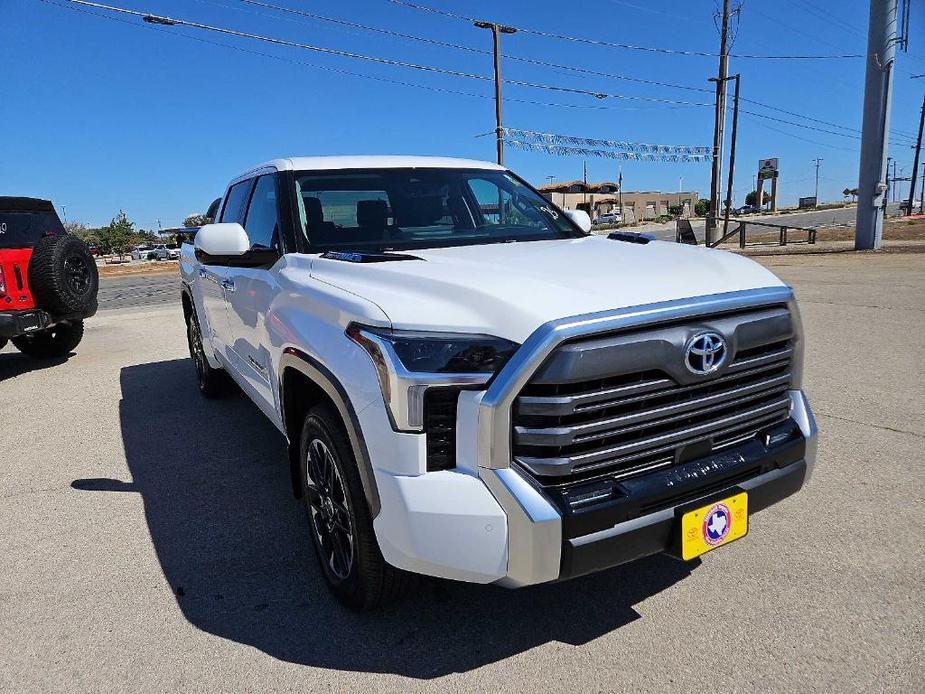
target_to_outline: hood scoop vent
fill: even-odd
[[[607,236],[608,239],[638,244],[647,244],[651,241],[655,240],[654,236],[650,234],[638,232],[628,232],[618,231],[612,233]]]
[[[400,261],[415,260],[422,260],[422,258],[407,254],[357,251],[328,251],[321,255],[322,258],[354,263],[374,263]]]

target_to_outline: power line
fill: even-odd
[[[375,56],[260,35],[192,21],[161,16],[142,11],[128,9],[85,0],[62,0],[68,3],[142,18],[146,23],[163,26],[182,26],[298,49],[420,71],[482,81],[492,81],[490,76],[446,68]],[[505,84],[549,91],[594,97],[601,100],[610,99],[677,106],[712,107],[710,103],[596,91],[564,85],[556,85],[516,79],[503,79]],[[760,113],[742,110],[742,113],[800,128],[845,137],[857,138],[857,136],[786,120]],[[52,0],[41,0],[49,4],[60,5]]]
[[[612,42],[596,39],[560,34],[552,32],[512,25],[517,31],[538,36],[607,47],[664,54],[706,57],[718,57],[719,53],[642,46]],[[815,55],[772,55],[738,54],[729,53],[730,57],[746,59],[830,59],[865,58],[865,54]],[[393,4],[454,19],[465,21],[470,23],[476,21],[476,18],[441,9],[402,0],[388,0]]]
[[[490,51],[469,46],[350,21],[278,5],[260,0],[238,0],[243,3],[321,21],[389,36],[477,54],[490,55]],[[506,53],[502,55],[507,60],[594,76],[654,86],[658,86],[695,92],[712,94],[714,89],[647,79],[547,61]],[[832,127],[860,133],[860,129],[842,125],[743,97],[741,101],[789,115]],[[907,135],[894,129],[895,134]]]
[[[492,95],[474,93],[450,88],[427,85],[341,69],[308,62],[218,41],[211,40],[181,32],[175,32],[164,27],[149,23],[139,24],[117,17],[74,6],[61,4],[72,0],[41,0],[47,4],[99,18],[120,23],[134,28],[160,31],[172,36],[176,36],[209,45],[228,49],[256,56],[328,72],[401,86],[436,92],[483,99],[494,99]],[[507,102],[553,107],[599,110],[639,110],[644,107],[610,106],[599,104],[574,104],[505,97]]]

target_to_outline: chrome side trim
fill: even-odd
[[[545,497],[524,479],[516,469],[510,468],[495,470],[480,468],[478,474],[506,513],[508,524],[508,564],[506,576],[496,583],[507,587],[520,587],[554,580],[559,577],[562,541],[561,520],[558,512]]]
[[[807,469],[804,484],[811,478],[815,465],[818,443],[818,430],[815,419],[804,393],[800,390],[788,390],[791,403],[790,415],[799,427],[806,440],[805,447],[805,458]]]
[[[674,319],[691,318],[720,312],[740,310],[770,304],[786,304],[794,298],[790,287],[778,286],[681,299],[571,317],[548,322],[534,331],[508,362],[496,375],[481,400],[479,414],[478,467],[497,470],[508,468],[511,462],[511,407],[519,392],[547,357],[563,342],[576,337],[587,337]]]

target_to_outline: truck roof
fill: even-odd
[[[275,159],[256,166],[241,175],[243,177],[262,169],[293,170],[322,170],[384,168],[448,168],[504,170],[503,166],[490,162],[460,158],[429,156],[392,155],[350,155],[346,156],[321,156],[295,157]]]

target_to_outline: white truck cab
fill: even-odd
[[[354,608],[371,608],[399,593],[411,573],[516,587],[570,578],[664,551],[687,560],[744,536],[750,515],[799,490],[814,464],[816,426],[801,387],[803,337],[792,290],[764,268],[732,253],[621,235],[613,239],[590,235],[587,215],[559,210],[509,170],[487,162],[432,157],[296,157],[271,161],[232,179],[211,223],[181,253],[182,301],[200,389],[208,397],[223,395],[234,381],[287,438],[294,493],[304,501],[322,571],[337,597]]]

